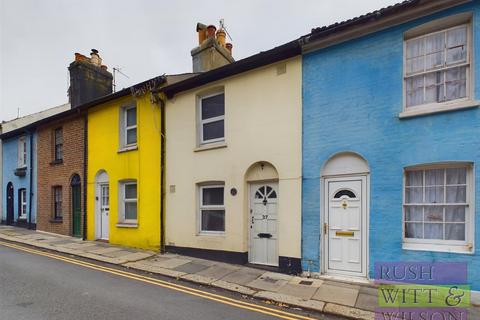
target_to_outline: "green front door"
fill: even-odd
[[[73,236],[78,237],[82,236],[81,235],[81,188],[80,184],[76,185],[72,185],[72,203],[73,225]]]

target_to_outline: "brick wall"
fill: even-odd
[[[38,198],[37,230],[39,230],[66,235],[72,235],[72,199],[70,183],[72,178],[76,173],[81,177],[81,201],[82,223],[83,225],[84,205],[84,199],[83,195],[85,179],[84,178],[84,150],[85,146],[84,131],[84,116],[77,116],[73,118],[64,119],[43,126],[38,129]],[[54,157],[54,130],[61,127],[63,131],[63,163],[53,163]],[[62,186],[62,205],[63,219],[59,221],[54,220],[53,186]]]

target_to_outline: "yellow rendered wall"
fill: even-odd
[[[278,234],[278,252],[280,256],[301,258],[301,147],[302,119],[301,96],[301,58],[295,58],[245,73],[176,95],[166,103],[166,245],[184,247],[242,252],[247,252],[249,248],[248,231],[248,186],[245,176],[249,168],[255,163],[262,161],[270,163],[276,168],[279,177]],[[226,147],[201,151],[197,149],[196,97],[218,87],[225,89],[225,137]],[[226,232],[220,235],[207,235],[199,233],[197,184],[208,181],[223,181],[225,186]],[[234,197],[230,193],[231,188],[236,188],[239,192]],[[286,64],[286,73],[281,72]]]
[[[88,142],[87,207],[87,237],[90,241],[95,239],[95,221],[96,191],[95,180],[97,173],[101,170],[105,170],[109,177],[110,194],[109,243],[139,248],[158,250],[160,245],[160,211],[161,203],[160,196],[161,192],[160,179],[160,111],[159,106],[151,104],[149,94],[139,98],[128,96],[91,108],[88,114]],[[138,227],[128,228],[118,226],[119,181],[127,179],[137,179],[137,197]],[[135,100],[136,100],[137,110],[137,143],[138,149],[125,152],[119,152],[120,116],[120,108]]]

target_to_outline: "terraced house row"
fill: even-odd
[[[166,251],[224,261],[278,268],[281,272],[373,280],[375,263],[388,261],[467,262],[468,278],[473,290],[480,290],[480,101],[480,67],[479,0],[410,0],[360,17],[321,28],[285,44],[234,62],[231,44],[226,43],[224,30],[198,23],[198,46],[191,51],[193,66],[192,73],[159,76],[112,94],[112,77],[95,49],[89,58],[77,53],[70,67],[69,104],[2,124],[2,222],[46,231],[134,247]]]

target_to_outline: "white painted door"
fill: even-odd
[[[274,266],[278,266],[278,253],[277,249],[278,233],[277,229],[278,197],[278,183],[250,184],[250,240],[249,261],[250,263]]]
[[[100,239],[107,240],[109,239],[109,185],[107,184],[101,184],[100,187],[100,219],[101,229],[100,227],[101,232]]]
[[[350,275],[364,277],[366,276],[366,183],[366,177],[351,177],[349,178],[338,178],[326,179],[325,183],[326,187],[326,192],[325,196],[327,205],[326,210],[324,230],[326,261],[326,273],[333,274]]]

